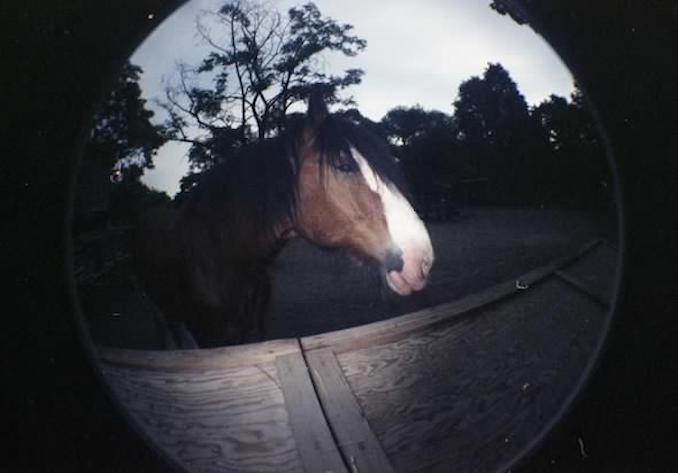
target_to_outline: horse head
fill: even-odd
[[[297,139],[297,205],[293,226],[297,234],[322,247],[347,248],[353,255],[379,264],[389,287],[401,296],[425,288],[434,259],[433,250],[428,232],[403,192],[398,166],[385,141],[365,128],[330,114],[323,99],[316,95],[310,98],[305,122]]]

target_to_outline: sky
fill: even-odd
[[[472,76],[481,75],[489,62],[499,62],[505,67],[530,105],[536,105],[553,94],[569,97],[574,88],[571,74],[550,46],[527,25],[520,26],[507,16],[501,16],[489,7],[490,0],[322,0],[314,0],[323,15],[354,26],[353,34],[367,40],[367,48],[355,57],[347,58],[338,54],[327,56],[323,62],[326,72],[339,72],[349,68],[362,68],[365,72],[362,83],[349,89],[348,93],[354,97],[362,114],[377,122],[393,107],[418,105],[451,114],[459,85]],[[176,78],[177,63],[198,64],[210,50],[196,35],[195,18],[203,10],[214,10],[223,4],[224,0],[193,0],[185,4],[152,32],[131,56],[130,61],[144,70],[140,83],[149,108],[154,109],[160,122],[165,115],[154,103],[154,99],[163,99],[166,82]],[[172,197],[179,189],[179,180],[188,171],[187,144],[170,142],[160,149],[154,161],[155,169],[146,171],[141,180],[150,187],[165,191]],[[268,0],[266,4],[284,11],[305,2],[285,0]]]

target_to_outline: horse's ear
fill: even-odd
[[[321,124],[327,117],[329,113],[323,94],[319,90],[315,90],[309,95],[307,115],[311,124],[314,126]]]

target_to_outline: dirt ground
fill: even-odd
[[[398,296],[385,287],[377,270],[370,267],[359,267],[342,253],[322,250],[302,240],[293,241],[284,249],[272,268],[273,288],[266,338],[298,337],[373,322],[459,298],[520,275],[573,251],[594,238],[605,238],[613,245],[617,244],[614,223],[587,214],[557,210],[476,208],[462,210],[458,217],[448,222],[427,224],[436,256],[428,288],[407,298]],[[141,297],[125,263],[120,263],[97,281],[80,288],[81,300],[94,340],[105,345],[151,349],[172,348],[167,339],[164,321],[147,299]]]
[[[458,219],[445,223],[427,224],[436,256],[428,287],[423,291],[407,297],[400,297],[385,287],[377,271],[372,268],[359,268],[340,253],[333,253],[321,250],[302,240],[295,241],[288,245],[278,259],[274,271],[274,288],[268,337],[273,338],[308,335],[367,323],[388,318],[459,298],[520,275],[577,249],[591,239],[602,238],[614,242],[614,226],[582,213],[534,209],[497,209],[480,208],[464,210]]]

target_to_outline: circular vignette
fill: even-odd
[[[617,233],[619,240],[619,251],[617,255],[617,268],[613,290],[614,296],[593,353],[575,385],[555,415],[545,423],[537,435],[512,458],[496,471],[505,471],[525,463],[547,437],[566,417],[583,394],[599,361],[605,345],[616,310],[621,288],[621,281],[624,268],[623,259],[625,240],[622,193],[615,163],[612,144],[594,102],[587,93],[586,81],[580,81],[580,85],[597,126],[598,132],[602,141],[613,182]],[[102,372],[91,335],[85,323],[83,311],[75,284],[73,252],[73,243],[70,224],[73,214],[76,180],[80,167],[89,129],[90,122],[83,127],[78,146],[74,153],[69,190],[65,232],[66,250],[66,266],[69,295],[72,304],[75,309],[74,314],[78,335],[99,383],[127,422],[144,441],[147,447],[153,450],[158,457],[175,468],[180,469],[143,431],[113,393]],[[144,31],[134,39],[129,47],[121,48],[122,53],[114,67],[106,74],[107,78],[102,85],[97,103],[101,102],[110,88],[115,76],[132,51],[152,32]],[[168,7],[162,13],[153,15],[154,26],[158,26],[170,15],[186,2],[182,1]],[[557,54],[578,79],[582,76],[569,64],[568,58]],[[532,18],[528,6],[521,12],[527,23],[531,23]],[[553,49],[557,52],[549,40],[548,32],[538,31]]]
[[[71,315],[83,350],[96,381],[108,400],[116,407],[118,413],[127,425],[144,445],[163,466],[175,471],[182,471],[179,465],[165,454],[140,427],[114,393],[104,376],[93,340],[85,321],[84,313],[76,285],[72,228],[72,222],[74,211],[77,181],[94,116],[97,106],[104,102],[124,64],[141,43],[170,16],[191,0],[171,0],[164,5],[152,5],[158,9],[146,14],[146,24],[137,28],[131,38],[116,49],[115,61],[111,61],[106,68],[99,73],[100,83],[98,94],[94,102],[85,104],[89,120],[81,125],[79,136],[71,157],[65,218],[63,231],[65,271],[68,295],[73,310]]]
[[[571,72],[583,94],[596,126],[598,134],[601,139],[612,181],[616,223],[616,232],[618,239],[618,249],[616,257],[616,272],[612,292],[612,299],[596,344],[586,366],[558,411],[548,420],[534,437],[508,461],[501,465],[497,472],[509,472],[516,468],[529,466],[530,461],[542,445],[567,418],[582,399],[604,352],[618,306],[620,295],[623,288],[622,283],[625,266],[624,257],[626,244],[623,193],[615,158],[613,145],[594,100],[589,94],[584,74],[575,67],[569,58],[561,54],[553,43],[548,31],[535,25],[535,16],[530,9],[530,5],[523,0],[504,0],[503,4],[508,7],[504,14],[512,17],[526,26],[531,28],[545,40]]]

